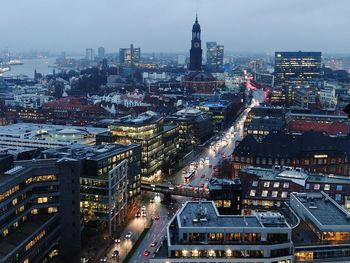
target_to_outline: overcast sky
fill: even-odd
[[[202,41],[216,41],[224,45],[226,50],[249,52],[272,52],[276,50],[317,50],[330,53],[350,53],[350,0],[0,0],[1,13],[0,38],[0,50],[5,48],[16,51],[41,50],[60,51],[84,51],[86,47],[93,47],[104,46],[107,52],[115,52],[121,47],[127,46],[132,42],[136,47],[141,47],[143,52],[171,52],[188,51],[190,46],[191,30],[197,7],[202,31]]]

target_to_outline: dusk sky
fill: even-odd
[[[97,0],[1,0],[0,50],[6,48],[13,51],[39,50],[84,52],[86,47],[93,47],[104,46],[107,52],[115,52],[121,47],[127,46],[131,43],[141,48],[143,52],[187,52],[190,47],[191,29],[197,8],[202,29],[202,42],[215,41],[224,45],[226,50],[238,52],[273,52],[277,50],[314,50],[332,53],[350,53],[350,36],[349,32],[350,16],[350,0],[344,0]]]

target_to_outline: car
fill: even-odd
[[[204,184],[202,182],[200,185],[201,188],[204,188]]]
[[[119,251],[118,250],[114,250],[112,254],[112,258],[116,258],[119,257]]]
[[[131,239],[131,238],[133,234],[132,232],[127,232],[127,234],[125,236],[126,239]]]
[[[146,217],[147,215],[146,211],[142,211],[142,217]]]
[[[144,204],[141,208],[141,211],[146,211],[146,206]]]
[[[101,258],[100,261],[101,262],[107,262],[108,258],[109,257],[105,256]]]
[[[151,253],[147,250],[145,250],[143,254],[145,256],[143,257],[148,257],[150,254]]]
[[[155,201],[153,197],[151,200],[150,198],[150,203],[154,203]]]
[[[115,238],[114,242],[115,240],[115,244],[120,244],[121,243],[121,239],[118,237],[116,238]]]
[[[155,220],[159,220],[160,218],[159,214],[158,216],[157,214],[154,218]]]
[[[203,174],[202,173],[201,178],[205,178],[205,174]]]
[[[157,243],[155,240],[154,242],[152,242],[150,246],[153,247],[154,247],[158,244]]]
[[[141,217],[141,213],[138,209],[135,215],[135,217]]]

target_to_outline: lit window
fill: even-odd
[[[35,215],[38,214],[38,210],[37,209],[33,209],[31,212],[31,214]]]
[[[289,183],[284,183],[283,186],[283,188],[287,189],[288,187],[289,189]]]
[[[48,198],[46,197],[42,197],[37,199],[38,204],[45,203],[49,202],[48,201]]]
[[[250,196],[254,197],[256,193],[256,190],[251,190],[250,192]]]
[[[270,195],[274,198],[276,198],[278,195],[278,191],[272,191],[272,195]]]
[[[320,185],[319,184],[315,184],[314,186],[314,190],[320,190]]]
[[[49,207],[48,209],[48,213],[54,213],[58,211],[57,207]]]
[[[270,186],[270,182],[268,181],[263,183],[265,184],[263,186],[265,187],[269,187]]]
[[[274,187],[275,188],[279,188],[280,184],[279,182],[274,182],[273,188]]]
[[[327,191],[331,190],[330,189],[330,185],[329,184],[325,184],[324,186],[324,190]]]
[[[253,187],[257,187],[258,185],[258,181],[253,181],[252,184]]]
[[[336,188],[337,191],[342,191],[343,188],[342,185],[337,185]]]
[[[288,193],[286,192],[282,192],[281,197],[282,198],[287,198]]]
[[[268,192],[269,191],[265,190],[263,191],[262,192],[262,197],[267,197],[268,193]]]
[[[310,184],[306,184],[306,189],[310,189]]]
[[[341,194],[336,194],[335,199],[337,201],[341,201],[342,199],[342,198]]]

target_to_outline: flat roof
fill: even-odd
[[[66,155],[73,156],[74,159],[79,159],[98,160],[120,153],[128,151],[133,149],[139,147],[139,145],[133,144],[126,145],[120,144],[110,144],[94,146],[89,145],[75,144],[70,145],[62,147],[50,149],[43,151],[43,154],[62,155]]]
[[[135,117],[131,115],[129,115],[113,120],[109,119],[108,122],[111,126],[116,125],[142,125],[155,123],[162,119],[163,117],[159,114],[155,112],[151,111],[147,111],[143,113],[142,113]]]
[[[248,167],[244,167],[241,171],[249,174],[253,174],[259,177],[263,180],[280,181],[282,180],[287,181],[291,181],[298,182],[302,181],[307,182],[331,184],[350,184],[350,178],[341,176],[337,176],[332,174],[315,174],[309,173],[303,170],[297,171],[294,169],[288,171],[286,170],[277,170],[269,168],[253,167],[249,166]]]
[[[309,193],[305,194],[293,194],[302,204],[305,210],[309,211],[322,225],[345,225],[350,226],[349,218],[350,214],[344,211],[339,205],[334,203],[329,196],[322,193]]]
[[[18,123],[2,126],[0,126],[0,136],[11,137],[25,138],[29,139],[38,135],[46,133],[70,134],[79,133],[97,134],[102,133],[109,129],[103,128],[99,128],[91,127],[59,125],[44,124],[26,123]]]
[[[256,216],[231,216],[227,215],[223,216],[219,215],[217,210],[213,203],[204,201],[202,202],[187,202],[185,206],[178,216],[178,220],[180,221],[179,228],[184,227],[227,227],[242,227],[251,228],[262,227],[262,226]],[[203,211],[203,213],[206,213],[206,217],[208,221],[200,223],[194,223],[193,219],[200,219],[200,211]],[[184,216],[186,219],[186,223],[183,222]]]
[[[256,215],[245,216],[241,215],[220,215],[213,201],[188,201],[180,211],[177,215],[177,220],[179,228],[206,228],[211,227],[216,228],[262,228],[279,227],[288,228],[289,226],[284,220],[284,218],[278,213],[273,214],[275,215],[269,214],[270,215],[257,213]]]

